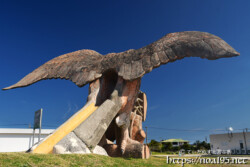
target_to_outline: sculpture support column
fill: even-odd
[[[111,144],[107,142],[105,144],[101,143],[106,150],[109,155],[115,157],[124,157],[145,158],[149,158],[150,154],[150,152],[147,146],[142,144],[144,139],[136,140],[132,139],[130,134],[129,131],[130,123],[131,119],[130,119],[132,111],[134,110],[135,102],[139,92],[141,80],[137,79],[138,80],[128,81],[123,81],[125,82],[123,88],[121,99],[122,105],[121,109],[118,114],[118,115],[113,121],[113,123],[111,123],[110,128],[106,134],[107,134],[110,139],[110,136],[115,135],[116,144]]]

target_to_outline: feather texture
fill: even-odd
[[[195,31],[188,31],[184,32],[172,33],[167,35],[147,46],[136,50],[132,49],[121,53],[111,53],[106,55],[102,55],[92,50],[82,50],[62,55],[51,60],[39,67],[15,84],[4,89],[4,90],[27,86],[44,79],[54,79],[59,78],[64,79],[68,79],[75,83],[77,86],[81,87],[101,77],[104,72],[108,70],[113,70],[117,72],[119,76],[123,77],[126,80],[133,80],[141,77],[155,68],[163,64],[187,57],[198,57],[212,60],[220,58],[231,57],[240,55],[233,48],[220,38],[214,35],[208,33]]]

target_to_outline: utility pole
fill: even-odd
[[[247,130],[248,130],[246,127],[246,132],[247,134]],[[248,154],[248,148],[246,153]],[[246,147],[247,149],[247,144]],[[246,140],[247,140],[247,139],[246,138]]]
[[[248,132],[248,128],[246,128],[246,134]],[[248,154],[248,148],[246,151],[246,154]],[[247,144],[246,147],[247,149]],[[246,138],[246,140],[247,140],[247,139]]]
[[[245,145],[245,150],[247,155],[248,153],[247,150],[248,152],[247,148],[246,137],[245,130],[246,130],[247,133],[247,129],[248,128],[244,129],[243,130],[243,134]]]

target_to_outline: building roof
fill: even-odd
[[[188,140],[178,139],[170,139],[161,141],[162,142],[168,143],[169,141],[169,143],[176,142],[190,142]]]
[[[0,128],[0,134],[33,134],[33,129],[29,129],[17,128]],[[41,129],[41,134],[48,134],[52,133],[55,129]],[[35,132],[36,134],[40,132],[39,131],[38,128]]]

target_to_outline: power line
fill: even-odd
[[[17,126],[26,125],[30,125],[28,124],[3,124],[1,125],[0,123],[0,126]]]
[[[173,131],[180,131],[184,132],[182,131],[193,132],[204,132],[219,131],[227,131],[224,129],[209,129],[211,130],[207,129],[173,129],[165,128],[155,127],[147,126],[147,128],[156,129],[160,130]]]

